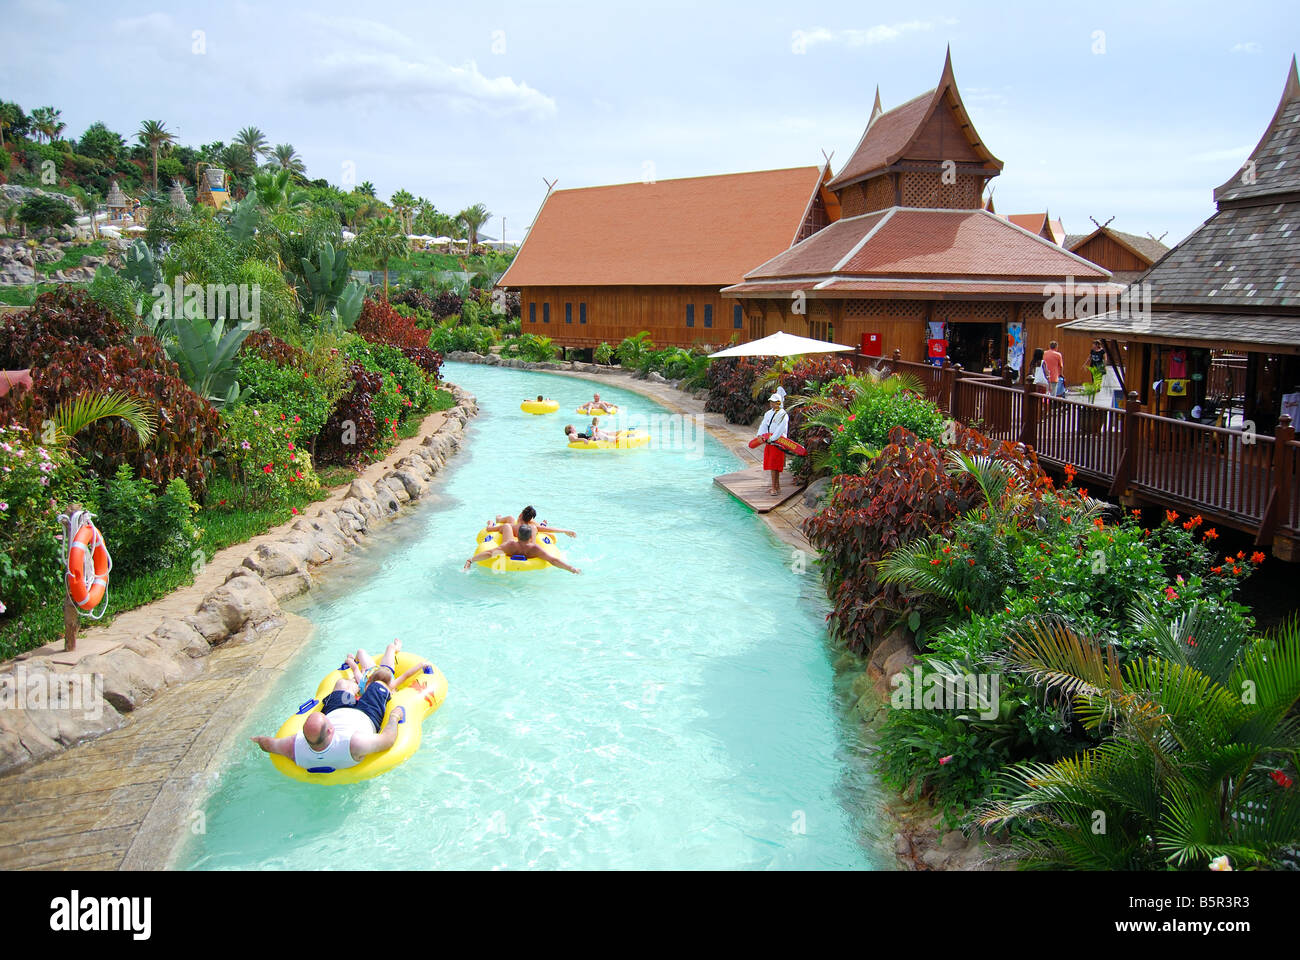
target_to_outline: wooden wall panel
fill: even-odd
[[[614,347],[625,338],[646,330],[656,346],[726,345],[735,334],[743,341],[749,339],[746,322],[737,330],[733,325],[733,306],[740,301],[719,295],[717,287],[673,286],[617,286],[613,287],[526,287],[521,289],[522,331],[549,337],[561,346],[590,347],[605,341]],[[694,327],[687,327],[687,305],[694,305]],[[712,327],[705,327],[705,305],[712,306]],[[565,304],[572,305],[572,323],[566,323]],[[587,324],[580,323],[582,303],[587,305]],[[550,303],[550,323],[545,323],[543,306]],[[530,304],[536,304],[536,321],[530,320]]]
[[[1072,251],[1077,255],[1111,271],[1146,271],[1151,264],[1119,244],[1105,234],[1100,234]]]

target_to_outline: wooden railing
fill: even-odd
[[[1124,409],[1053,397],[1031,383],[1012,386],[992,376],[968,373],[955,366],[938,367],[901,360],[896,350],[892,358],[854,358],[885,373],[907,373],[918,379],[929,400],[958,422],[973,426],[992,439],[1022,443],[1033,448],[1044,465],[1069,466],[1089,480],[1099,480],[1112,497],[1137,497],[1198,512],[1212,520],[1254,532],[1257,545],[1290,543],[1283,554],[1300,560],[1300,446],[1289,418],[1282,417],[1273,437],[1157,416],[1144,411],[1136,393],[1129,393]]]

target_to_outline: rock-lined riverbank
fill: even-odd
[[[341,499],[336,498],[266,535],[238,561],[236,552],[220,585],[201,594],[188,615],[149,617],[150,608],[176,607],[176,600],[199,589],[198,584],[123,617],[149,625],[110,641],[92,631],[80,640],[77,653],[63,654],[58,647],[42,648],[19,657],[0,672],[0,697],[10,709],[0,710],[0,773],[13,770],[124,726],[127,715],[167,688],[191,681],[203,671],[205,658],[216,646],[248,643],[285,623],[280,602],[310,589],[314,570],[351,550],[370,531],[399,514],[405,506],[419,499],[461,444],[465,423],[479,411],[474,397],[453,387],[456,406],[442,414],[437,428],[417,442],[400,445],[395,461],[372,479],[357,478]],[[50,701],[52,692],[97,690],[102,683],[102,701],[95,710],[69,709],[65,701]],[[122,633],[116,623],[104,633]]]

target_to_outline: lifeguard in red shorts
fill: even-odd
[[[775,496],[780,494],[780,475],[785,466],[785,453],[775,442],[788,435],[789,417],[782,405],[785,392],[784,388],[778,387],[776,392],[769,399],[770,407],[759,426],[756,436],[765,440],[763,462],[763,469],[771,472],[771,486],[769,493]]]

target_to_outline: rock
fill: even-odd
[[[50,755],[60,750],[60,744],[37,727],[28,716],[26,710],[8,709],[0,711],[0,772],[14,768]]]
[[[415,475],[412,470],[397,470],[392,477],[402,484],[409,498],[413,500],[422,496],[428,485],[427,481]]]
[[[166,685],[166,675],[160,664],[146,659],[130,649],[123,647],[105,654],[95,655],[82,660],[78,670],[101,675],[103,679],[103,696],[118,712],[130,712],[149,700]]]
[[[376,499],[376,494],[374,485],[362,478],[358,478],[353,480],[349,488],[347,496],[355,498],[359,500],[372,500]]]
[[[310,590],[312,582],[309,572],[304,571],[277,577],[273,577],[265,580],[265,585],[277,602],[283,601],[300,595]]]
[[[890,680],[895,676],[910,669],[916,662],[915,652],[909,647],[898,650],[884,661],[882,675],[886,691],[892,693],[894,688],[890,687]]]
[[[149,636],[160,648],[174,656],[184,655],[194,659],[205,657],[210,653],[211,648],[207,641],[192,625],[170,617],[163,621]]]
[[[305,573],[310,551],[300,543],[292,541],[272,541],[258,546],[253,553],[244,558],[243,566],[265,578],[280,577],[295,573]]]
[[[279,605],[274,596],[259,577],[247,576],[235,576],[207,596],[199,606],[195,614],[185,619],[212,644],[218,643],[249,624],[256,625],[279,615]],[[294,569],[288,572],[301,572],[305,574],[305,570]]]
[[[810,483],[803,493],[803,502],[806,507],[813,508],[817,506],[830,487],[832,477],[822,477]]]
[[[347,544],[335,525],[333,529],[317,518],[301,518],[294,524],[293,529],[302,533],[313,540],[316,554],[323,556],[322,560],[312,562],[325,562],[342,556],[347,550]]]

